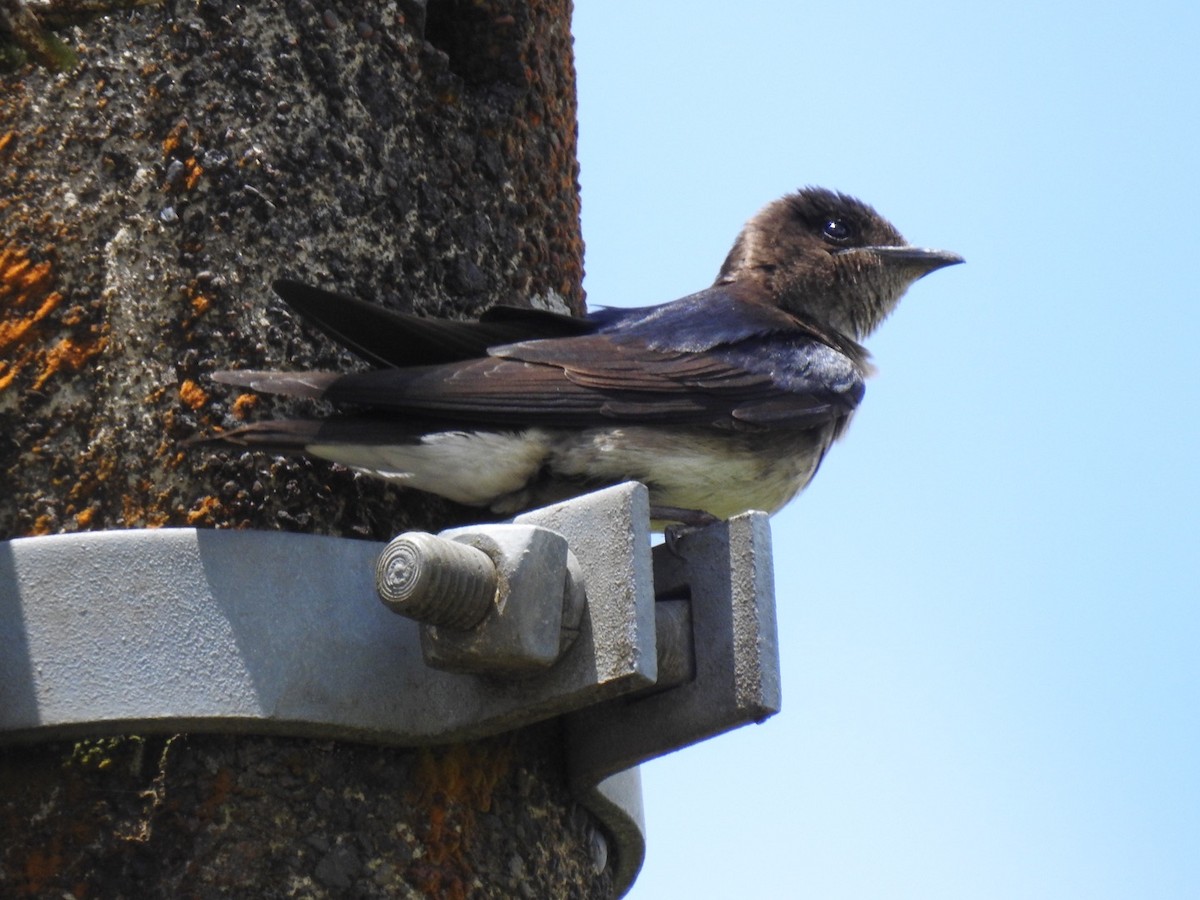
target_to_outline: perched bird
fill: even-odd
[[[263,421],[211,436],[216,443],[282,451],[300,451],[423,491],[505,515],[631,479],[648,485],[655,521],[698,524],[753,509],[775,512],[810,482],[830,444],[842,434],[861,400],[871,367],[861,341],[886,318],[911,283],[935,269],[962,262],[957,254],[911,246],[872,207],[844,194],[809,187],[767,205],[741,230],[712,287],[663,305],[630,309],[603,308],[583,318],[496,306],[474,323],[421,318],[285,280],[273,287],[302,318],[380,368],[362,373],[220,371],[216,381],[259,391],[320,399],[355,410],[324,419]]]

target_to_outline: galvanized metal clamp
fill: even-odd
[[[779,686],[769,531],[765,515],[752,512],[680,538],[672,548],[651,548],[646,488],[627,484],[519,516],[510,524],[456,529],[438,536],[406,535],[388,545],[347,539],[269,532],[172,529],[84,533],[0,542],[0,741],[155,731],[238,732],[318,736],[413,746],[471,739],[566,715],[571,784],[616,841],[610,855],[619,891],[628,889],[642,863],[645,844],[637,763],[778,711]]]

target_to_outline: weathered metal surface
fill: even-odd
[[[415,745],[461,740],[511,729],[654,683],[654,623],[646,623],[649,578],[635,579],[627,553],[627,516],[609,516],[610,532],[594,531],[582,564],[607,575],[594,578],[578,639],[562,661],[538,676],[513,683],[432,669],[423,662],[418,623],[391,614],[375,597],[374,571],[380,543],[294,534],[176,529],[106,532],[14,540],[0,545],[0,737],[43,737],[140,731],[250,731],[333,737]],[[641,487],[608,491],[608,502],[626,515],[629,497]],[[586,503],[590,510],[604,505],[604,498]]]

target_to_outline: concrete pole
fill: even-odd
[[[216,368],[349,368],[355,361],[293,320],[268,290],[275,276],[300,277],[400,309],[466,316],[497,302],[583,309],[569,0],[508,0],[241,4],[211,0],[72,12],[76,4],[5,3],[0,27],[0,208],[0,539],[78,531],[165,526],[246,527],[385,539],[411,527],[434,530],[479,518],[478,513],[402,492],[320,462],[180,449],[182,439],[240,421],[249,402],[207,380]],[[604,840],[564,786],[559,729],[554,723],[481,742],[422,751],[254,735],[136,735],[0,750],[0,893],[31,896],[606,897],[612,893]]]

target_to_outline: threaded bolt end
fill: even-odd
[[[486,553],[468,545],[422,532],[409,532],[392,540],[381,553],[376,566],[376,588],[381,600],[392,611],[429,625],[466,630],[475,626],[486,616],[495,598],[498,580],[494,563]]]

